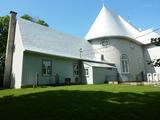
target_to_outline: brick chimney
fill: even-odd
[[[10,19],[8,33],[8,37],[6,51],[5,65],[4,78],[3,86],[6,88],[10,88],[11,82],[11,78],[12,74],[11,76],[12,68],[12,61],[13,57],[14,45],[15,34],[16,24],[16,17],[17,13],[13,11],[10,11]]]

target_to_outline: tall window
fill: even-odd
[[[73,66],[73,74],[74,76],[79,75],[79,67],[78,63],[74,63]]]
[[[123,54],[121,58],[122,72],[123,73],[129,73],[129,60],[127,55]]]
[[[45,76],[51,76],[52,74],[52,61],[48,60],[42,60],[42,75]]]

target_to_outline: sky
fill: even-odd
[[[18,14],[17,18],[25,14],[28,14],[36,18],[39,18],[44,20],[48,23],[50,28],[58,30],[76,36],[83,38],[84,38],[97,16],[101,9],[103,4],[104,3],[106,7],[113,11],[124,18],[126,20],[134,25],[135,27],[140,28],[143,30],[151,28],[156,29],[156,28],[160,28],[160,0],[0,0],[0,16],[8,15],[11,10],[16,11]]]

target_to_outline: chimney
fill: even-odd
[[[10,88],[11,83],[11,79],[12,65],[13,54],[14,44],[15,35],[16,23],[16,17],[17,13],[13,11],[10,11],[10,19],[8,33],[8,37],[6,51],[5,65],[4,78],[3,87],[8,88]]]

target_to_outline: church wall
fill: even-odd
[[[96,59],[98,59],[97,55],[98,56],[100,57],[100,54],[103,54],[104,56],[105,61],[112,63],[115,63],[118,71],[120,75],[119,76],[120,78],[118,79],[125,81],[130,81],[141,80],[141,73],[142,71],[145,72],[144,67],[144,65],[143,48],[139,45],[129,40],[120,38],[102,38],[100,39],[92,40],[91,43],[93,46],[95,50],[96,55],[95,56]],[[129,59],[129,74],[123,74],[122,71],[121,57],[123,54],[127,55]],[[108,40],[108,42],[106,46],[102,46],[102,40]]]
[[[35,82],[37,76],[35,75],[38,74],[38,84],[54,84],[55,82],[55,75],[58,74],[59,78],[59,83],[65,83],[65,78],[71,78],[71,82],[75,83],[75,75],[73,75],[73,64],[78,62],[77,60],[64,58],[56,57],[45,55],[33,53],[25,53],[24,57],[23,72],[22,86],[31,85],[33,85]],[[43,76],[42,73],[42,62],[43,60],[47,60],[52,61],[52,71],[51,76]]]
[[[145,61],[150,61],[150,60],[159,59],[160,57],[160,47],[159,46],[155,46],[155,45],[150,44],[146,46],[145,45],[144,53],[145,57]],[[146,69],[146,73],[160,73],[160,67],[153,67],[152,65],[148,65],[147,62],[145,62]]]

